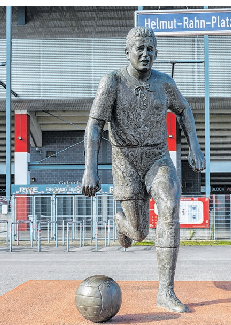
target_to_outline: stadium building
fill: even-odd
[[[83,137],[89,113],[99,81],[104,74],[127,65],[127,60],[124,52],[126,35],[134,25],[134,15],[138,7],[118,6],[102,7],[98,6],[54,7],[37,6],[19,7],[14,6],[12,10],[12,65],[11,86],[12,90],[11,101],[11,182],[13,195],[19,190],[20,186],[26,188],[37,188],[39,194],[47,191],[46,185],[59,185],[80,186],[84,168],[84,154]],[[231,194],[231,129],[230,104],[231,89],[230,85],[231,65],[230,55],[231,47],[231,35],[209,35],[210,127],[210,161],[206,161],[210,168],[210,176],[211,194]],[[201,149],[205,153],[205,90],[204,35],[199,35],[185,36],[158,36],[158,57],[153,68],[172,75],[179,88],[192,108]],[[187,159],[188,147],[184,136],[173,117],[169,114],[168,129],[169,142],[182,184],[182,192],[183,196],[199,197],[205,195],[205,173],[194,173],[189,166]],[[3,63],[0,67],[0,189],[3,197],[6,193],[6,67]],[[111,147],[106,126],[104,132],[99,157],[99,174],[102,184],[112,184],[111,161]],[[6,7],[0,7],[0,63],[6,62]],[[142,7],[143,10],[180,10],[201,9],[205,7],[163,7]],[[216,11],[216,6],[208,8]],[[190,24],[189,20],[185,22],[186,26]],[[195,25],[200,23],[194,20]]]

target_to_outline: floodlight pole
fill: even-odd
[[[6,198],[8,203],[10,201],[11,193],[11,71],[12,49],[12,6],[7,6],[6,9]]]

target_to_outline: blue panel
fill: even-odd
[[[65,183],[61,184],[49,184],[27,185],[13,185],[11,186],[12,194],[38,195],[39,194],[81,194],[81,185],[79,184],[68,184],[68,181],[65,185]],[[101,194],[105,193],[109,194],[113,192],[113,185],[111,184],[101,184],[101,190],[96,193]]]
[[[85,169],[85,165],[78,165],[56,164],[46,164],[32,163],[28,163],[28,170],[50,170],[48,169],[56,170],[60,169],[65,170],[73,170],[77,169],[81,170]],[[105,170],[112,169],[112,165],[98,165],[98,169],[101,170]]]

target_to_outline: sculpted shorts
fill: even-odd
[[[113,196],[115,200],[147,199],[151,197],[150,192],[152,184],[160,166],[167,166],[166,168],[170,169],[172,175],[177,178],[176,171],[167,149],[162,145],[158,145],[154,147],[132,147],[134,148],[118,147],[112,146],[112,162],[113,184]]]

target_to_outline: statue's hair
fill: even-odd
[[[132,47],[134,45],[136,38],[141,37],[148,37],[152,38],[155,46],[157,45],[157,40],[155,35],[152,29],[151,28],[143,27],[134,27],[136,28],[132,28],[129,32],[126,39],[126,49],[128,49]]]

